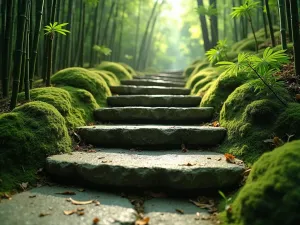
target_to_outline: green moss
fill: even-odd
[[[102,106],[106,105],[106,98],[111,95],[110,89],[103,78],[97,74],[85,69],[81,68],[73,67],[74,68],[70,68],[64,69],[58,72],[54,75],[52,76],[51,81],[54,85],[59,86],[70,86],[87,90],[88,91],[93,95],[99,105]]]
[[[245,39],[238,47],[236,50],[237,52],[246,51],[256,51],[256,44],[254,39]],[[265,41],[264,39],[260,38],[257,39],[258,44],[264,43]]]
[[[274,125],[277,117],[284,111],[284,106],[277,100],[274,97],[271,93],[267,95],[265,94],[268,90],[258,93],[253,90],[259,85],[260,80],[253,80],[248,82],[247,82],[234,90],[228,97],[222,107],[220,114],[220,124],[226,128],[227,128],[227,138],[225,142],[218,151],[225,152],[229,152],[251,164],[262,154],[265,149],[270,148],[269,144],[264,143],[264,140],[272,137],[276,132]],[[284,87],[274,87],[277,94],[286,101],[290,101],[290,97],[287,91]],[[287,133],[289,127],[284,129]]]
[[[108,71],[98,70],[90,70],[93,72],[99,75],[100,76],[106,81],[107,85],[111,86],[115,86],[120,84],[119,80],[118,80],[114,74]]]
[[[299,224],[300,218],[299,210],[300,206],[300,163],[300,150],[299,152],[300,140],[294,141],[265,154],[254,164],[246,184],[241,190],[232,206],[233,210],[232,218],[227,220],[227,224],[244,225],[272,225],[276,224],[285,225],[294,225]]]
[[[208,90],[209,90],[211,86],[214,82],[215,81],[210,81],[212,82],[207,83],[205,86],[200,89],[199,90],[196,94],[198,96],[203,97]]]
[[[204,70],[205,68],[206,70],[209,65],[209,62],[205,62],[204,60],[204,62],[197,64],[196,65],[195,69],[193,71],[190,75],[191,76],[193,76],[199,72]],[[211,69],[212,71],[212,67],[208,67]]]
[[[193,87],[191,91],[192,96],[193,95],[196,95],[200,89],[201,89],[206,85],[214,80],[218,77],[218,74],[216,73],[212,73],[208,74],[205,78],[198,81]]]
[[[71,96],[67,91],[60,88],[52,87],[48,87],[44,88],[40,88],[32,89],[30,95],[31,93],[31,100],[36,101],[40,101],[45,102],[54,106],[61,114],[65,119],[68,127],[72,127],[73,128],[77,126],[82,126],[86,124],[84,119],[79,109],[75,108],[74,108],[72,104],[73,100]],[[25,96],[23,92],[19,96],[20,100],[25,100]]]
[[[249,79],[248,75],[245,73],[239,73],[238,75],[234,75],[222,73],[212,84],[209,89],[205,94],[202,99],[200,107],[209,107],[207,106],[214,107],[216,113],[220,111],[223,104],[226,100],[229,95],[238,87],[244,83]]]
[[[207,68],[206,68],[190,76],[187,81],[185,87],[188,88],[193,88],[197,82],[198,82],[203,79],[212,74],[216,74],[217,72],[217,70],[213,67],[209,67]]]
[[[38,168],[42,166],[45,161],[46,156],[56,154],[63,153],[71,151],[71,140],[68,134],[65,120],[55,107],[46,103],[38,101],[34,101],[23,105],[14,109],[11,113],[5,113],[0,115],[0,167],[1,175],[6,174],[14,175],[12,170],[23,167]],[[9,180],[3,180],[3,187],[8,188],[11,181]]]
[[[189,78],[187,77],[191,77],[190,76],[193,72],[197,65],[194,64],[189,66],[184,70],[183,75],[183,76]]]
[[[132,67],[125,63],[121,62],[118,63],[121,64],[132,76],[136,76],[138,74],[136,72]]]
[[[132,79],[132,76],[121,64],[113,62],[103,61],[105,62],[103,62],[95,68],[99,70],[106,70],[111,72],[115,74],[118,78],[118,79],[122,80],[127,79]]]

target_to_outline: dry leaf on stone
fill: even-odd
[[[50,213],[41,213],[40,212],[39,217],[44,217],[52,214]]]
[[[98,224],[100,220],[98,217],[95,217],[93,220],[93,224]]]
[[[67,210],[63,211],[64,215],[71,215],[77,212],[77,210]]]
[[[73,191],[63,191],[65,192],[60,192],[54,194],[68,195],[75,195],[77,194]]]
[[[220,123],[218,121],[214,121],[212,124],[213,127],[220,127]]]
[[[213,213],[217,211],[217,208],[215,207],[215,203],[212,199],[208,199],[204,197],[200,198],[198,198],[197,201],[189,200],[191,202],[195,205],[199,207],[199,208],[206,209],[209,211],[207,212]]]
[[[179,164],[179,166],[193,166],[197,164],[195,163],[191,164],[193,163],[187,163],[185,164]]]
[[[231,155],[233,154],[225,153],[224,155],[227,162],[231,163],[235,163],[235,156]]]
[[[22,188],[23,191],[27,189],[28,187],[29,182],[28,184],[28,182],[24,182],[18,185]]]
[[[1,196],[0,195],[1,199],[6,199],[10,200],[13,198],[11,196],[5,193],[4,192]]]
[[[150,218],[149,217],[145,217],[142,219],[140,219],[135,222],[135,225],[148,225],[148,224],[150,220]]]
[[[95,206],[99,206],[100,204],[100,202],[95,200],[94,199]]]
[[[94,200],[84,201],[78,201],[71,199],[73,198],[69,198],[65,200],[69,202],[70,202],[75,205],[84,205],[91,204],[95,202]]]
[[[91,149],[86,152],[88,153],[96,153],[97,151],[93,149]]]
[[[176,211],[177,212],[181,214],[184,214],[184,211],[180,209],[175,209]]]
[[[29,198],[35,198],[37,196],[35,195],[30,195]]]

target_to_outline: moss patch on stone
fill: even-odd
[[[261,80],[253,80],[248,82],[247,82],[234,90],[228,97],[222,107],[220,114],[220,124],[227,129],[227,138],[223,145],[219,149],[220,152],[225,152],[230,153],[242,159],[247,163],[252,163],[263,153],[265,149],[271,148],[268,143],[264,143],[264,140],[272,138],[274,134],[276,135],[275,123],[278,116],[286,109],[267,89],[261,92],[255,92],[255,88],[260,84]],[[287,91],[284,87],[274,87],[276,92],[284,101],[289,102],[291,99]],[[284,129],[287,133],[290,127],[288,126]]]
[[[210,88],[214,82],[215,81],[210,81],[212,82],[207,83],[205,86],[200,89],[199,90],[196,94],[198,96],[203,97]]]
[[[111,86],[115,86],[120,84],[119,80],[116,77],[114,74],[108,71],[98,70],[90,70],[93,72],[99,75],[100,76],[106,81],[107,85]],[[115,76],[115,78],[113,77],[114,76]],[[111,76],[112,74],[113,76]]]
[[[125,63],[121,62],[118,63],[121,64],[132,76],[136,76],[138,74],[136,72],[132,67]]]
[[[202,70],[197,73],[190,76],[187,81],[185,87],[188,88],[193,88],[197,82],[203,79],[212,74],[216,74],[217,72],[216,68],[211,67],[207,67],[209,68],[206,68]]]
[[[214,80],[218,77],[218,74],[216,73],[209,73],[205,78],[198,81],[193,87],[191,91],[192,96],[193,95],[196,95],[199,91],[201,89],[206,85]]]
[[[245,73],[240,73],[236,75],[234,75],[227,73],[222,73],[212,84],[203,97],[201,103],[200,107],[214,107],[215,112],[219,112],[221,109],[223,104],[226,100],[229,95],[238,87],[247,81],[250,77]]]
[[[253,166],[250,174],[245,186],[242,188],[232,206],[232,216],[225,219],[227,224],[242,225],[272,225],[276,224],[289,225],[294,225],[299,223],[300,219],[299,209],[300,207],[300,177],[299,173],[300,169],[300,153],[299,149],[300,143],[300,139],[284,145],[268,153],[265,153]]]
[[[105,106],[107,97],[112,95],[111,94],[110,89],[103,78],[97,74],[86,69],[74,67],[70,68],[64,69],[52,76],[51,81],[54,85],[59,86],[70,86],[87,90],[88,91],[93,95],[97,102],[100,106]]]
[[[105,70],[109,71],[113,73],[117,76],[119,80],[130,79],[132,79],[132,76],[121,64],[113,62],[103,61],[100,65],[96,66],[96,69],[101,70]]]
[[[202,62],[198,63],[195,62],[184,70],[183,76],[187,78],[188,78],[193,75],[200,71],[201,70],[205,68],[209,65],[209,63],[205,61],[200,61]]]
[[[70,152],[71,150],[71,140],[68,133],[65,120],[63,117],[55,107],[47,103],[39,101],[34,101],[23,105],[14,109],[11,113],[5,113],[0,115],[0,170],[1,172],[0,177],[8,176],[12,176],[14,175],[12,170],[16,169],[17,170],[22,168],[20,167],[38,168],[42,166],[45,161],[46,156],[56,154]],[[10,190],[12,181],[4,179],[1,185],[1,191]]]

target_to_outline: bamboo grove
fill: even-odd
[[[0,26],[1,33],[0,52],[1,93],[4,98],[11,97],[11,109],[16,106],[18,92],[25,91],[28,101],[30,97],[29,91],[33,86],[34,80],[42,78],[45,85],[50,87],[50,76],[58,70],[72,66],[91,67],[103,60],[118,61],[128,61],[133,66],[141,70],[147,67],[148,56],[146,52],[152,48],[155,28],[165,1],[138,0],[134,1],[120,0],[0,0],[1,19]],[[53,32],[49,35],[45,35],[44,28],[51,24],[65,24],[65,35],[61,35],[61,31]],[[104,54],[103,49],[108,49],[113,54]],[[132,43],[127,42],[132,39]]]

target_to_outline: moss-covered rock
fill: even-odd
[[[256,51],[256,43],[254,39],[246,39],[242,41],[236,50],[237,52],[246,51]],[[258,45],[265,42],[266,41],[262,38],[259,38],[257,39]]]
[[[203,79],[212,74],[216,74],[218,73],[216,69],[217,68],[211,67],[207,67],[209,68],[206,68],[202,70],[197,73],[190,76],[187,81],[185,87],[188,88],[193,88],[197,82]]]
[[[196,64],[196,66],[192,73],[191,72],[190,76],[193,76],[199,72],[205,70],[203,69],[208,69],[206,68],[210,65],[209,62],[204,61],[198,64]],[[212,67],[209,68],[212,69]]]
[[[249,79],[248,74],[244,73],[239,73],[238,75],[234,75],[227,73],[222,73],[212,84],[203,97],[201,103],[200,107],[214,107],[215,110],[218,114],[221,109],[223,104],[226,100],[229,95],[238,87],[244,83]]]
[[[274,95],[266,90],[259,92],[255,92],[255,88],[260,84],[261,80],[253,80],[248,82],[247,82],[234,90],[223,104],[220,114],[220,124],[227,128],[227,138],[225,142],[218,151],[232,153],[233,154],[251,164],[263,153],[265,149],[270,148],[269,144],[264,143],[264,140],[271,138],[275,134],[276,136],[275,124],[277,117],[286,109],[274,96]],[[291,99],[287,91],[284,87],[274,87],[277,94],[286,102],[290,101]],[[289,127],[284,129],[288,133]]]
[[[210,88],[214,82],[215,81],[210,81],[212,82],[207,83],[205,86],[200,89],[199,90],[196,94],[198,96],[203,97]]]
[[[276,224],[285,225],[294,225],[299,224],[300,218],[299,210],[300,206],[300,141],[298,140],[284,145],[268,153],[266,153],[254,164],[251,172],[245,186],[243,187],[232,205],[232,218],[227,221],[228,224],[241,225],[272,225]]]
[[[121,62],[118,63],[121,64],[132,76],[136,76],[138,74],[136,72],[132,67],[125,63]]]
[[[115,86],[120,84],[120,82],[116,76],[111,72],[102,70],[90,70],[93,72],[99,75],[100,76],[106,81],[107,85],[111,86]]]
[[[102,77],[95,73],[86,69],[74,67],[70,68],[69,68],[61,70],[51,77],[51,82],[56,86],[70,86],[87,90],[88,91],[93,95],[97,102],[100,106],[105,106],[106,104],[106,98],[111,95],[110,89],[109,88],[105,81]]]
[[[218,77],[218,74],[216,73],[212,73],[208,74],[205,78],[198,81],[193,87],[191,91],[192,96],[193,95],[196,95],[200,89],[201,89],[206,85],[214,80]]]
[[[113,62],[103,61],[100,65],[96,66],[96,69],[101,70],[105,70],[109,71],[113,73],[117,76],[119,80],[130,79],[132,79],[132,76],[121,64]]]

